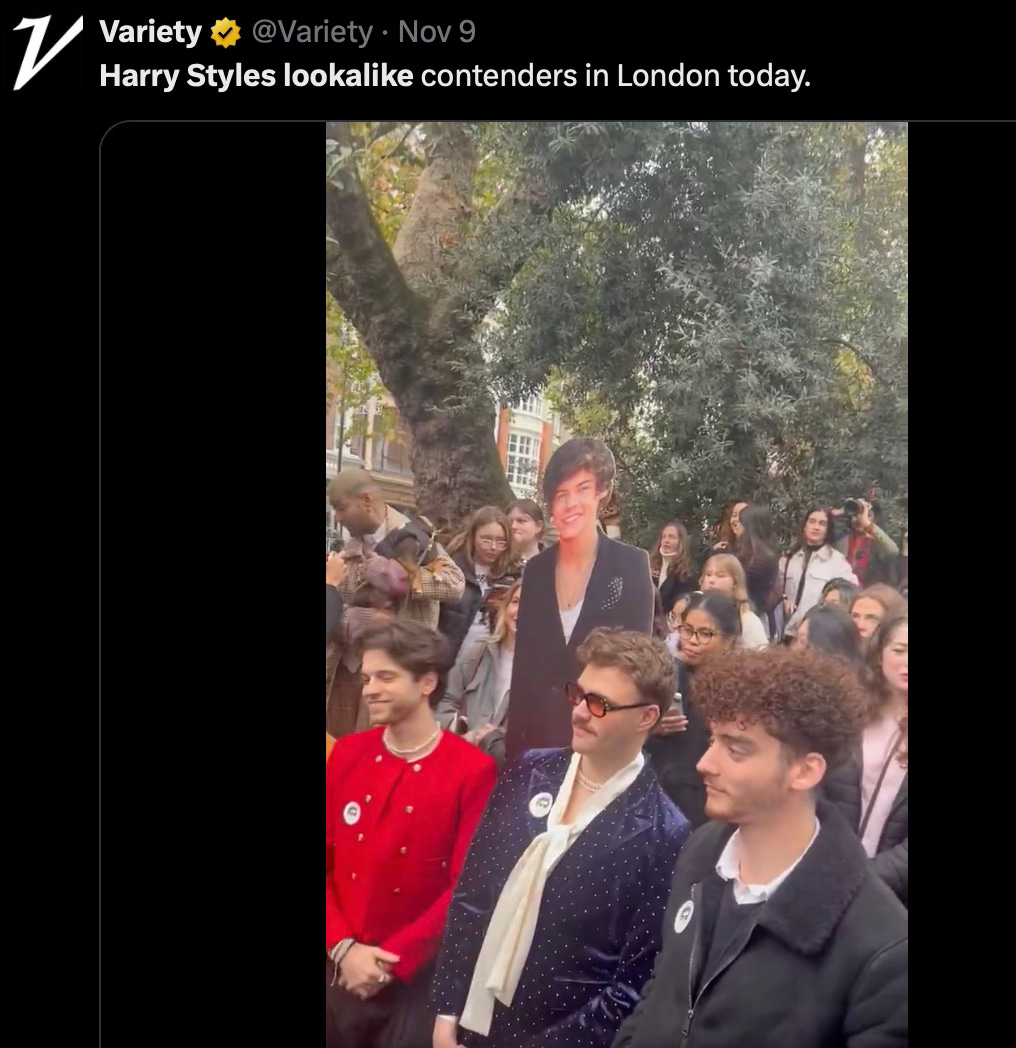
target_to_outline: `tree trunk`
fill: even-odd
[[[868,127],[866,123],[850,126],[850,140],[848,161],[850,176],[850,192],[851,200],[859,209],[863,207],[864,197],[867,143],[868,143]]]
[[[469,217],[476,157],[472,141],[461,123],[427,125],[427,163],[393,250],[389,249],[372,214],[352,156],[326,186],[326,226],[337,245],[327,245],[328,287],[363,339],[413,438],[412,463],[419,509],[436,524],[454,527],[469,513],[486,504],[504,505],[511,497],[494,438],[495,406],[476,379],[483,375],[484,361],[473,336],[495,300],[540,240],[551,208],[575,182],[584,160],[581,148],[546,165],[527,167],[469,243],[463,236],[464,221]],[[352,150],[354,144],[347,122],[329,123],[327,135]],[[506,247],[484,253],[483,239]]]

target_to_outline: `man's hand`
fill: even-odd
[[[342,960],[340,966],[340,985],[350,993],[362,999],[372,996],[392,980],[389,970],[390,965],[398,962],[399,957],[379,948],[357,943],[351,947]]]
[[[468,732],[464,737],[469,743],[478,744],[488,735],[497,729],[495,725],[488,723],[479,728]]]
[[[327,556],[326,563],[326,584],[330,586],[338,587],[344,579],[348,569],[347,561],[339,554],[331,551]]]
[[[435,1022],[433,1034],[433,1048],[460,1048],[457,1039],[457,1022],[438,1017]]]

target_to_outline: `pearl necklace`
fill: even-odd
[[[389,735],[390,729],[386,728],[382,737],[382,742],[392,755],[405,756],[414,754],[424,749],[437,739],[442,730],[439,725],[432,735],[423,743],[414,748],[406,749],[400,749],[391,744],[389,740]]]
[[[595,792],[601,789],[603,783],[594,783],[584,776],[581,771],[581,770],[576,769],[576,776],[581,786],[590,791]]]

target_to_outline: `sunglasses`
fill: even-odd
[[[571,705],[575,707],[585,701],[591,715],[598,718],[604,717],[607,713],[641,707],[650,706],[658,706],[658,702],[642,702],[626,705],[617,704],[598,694],[591,692],[586,692],[577,682],[568,682],[565,686],[565,694]]]

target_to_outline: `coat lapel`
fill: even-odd
[[[531,840],[547,829],[547,816],[565,777],[573,752],[568,749],[560,751],[550,759],[538,761],[533,767],[530,773],[528,788],[523,799],[526,809],[525,815],[529,829]]]
[[[611,581],[607,540],[601,532],[598,537],[596,558],[587,585],[580,614],[567,645],[569,651],[574,652],[601,617],[600,613]],[[555,612],[560,623],[560,613],[555,606]],[[563,627],[561,635],[563,641]]]
[[[614,799],[590,824],[573,843],[554,872],[558,876],[569,878],[572,866],[582,871],[583,876],[600,867],[611,854],[622,848],[630,847],[632,841],[653,826],[655,809],[653,788],[657,781],[647,760],[632,785],[622,794]]]

